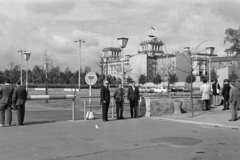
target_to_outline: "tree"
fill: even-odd
[[[45,73],[43,72],[45,72],[42,66],[36,65],[33,67],[32,74],[32,82],[36,83],[35,84],[39,83],[43,83],[45,79]]]
[[[188,83],[192,83],[196,81],[196,76],[192,74],[189,74],[186,78],[186,82]],[[192,76],[192,77],[191,78],[191,76]]]
[[[153,83],[156,84],[160,84],[162,81],[160,74],[156,74],[156,75],[153,79]]]
[[[176,84],[174,83],[178,82],[178,78],[176,73],[170,73],[168,77],[168,80],[169,84]]]
[[[226,35],[226,37],[224,37],[224,43],[228,43],[227,42],[233,45],[229,48],[224,51],[232,53],[236,52],[236,54],[240,54],[240,26],[239,29],[234,29],[230,28],[226,29],[225,33]]]
[[[147,82],[147,76],[146,78],[145,74],[141,74],[138,80],[139,83],[142,84],[143,84]]]
[[[131,83],[133,80],[128,74],[127,81],[127,83]]]
[[[228,79],[231,81],[236,81],[238,78],[239,77],[236,71],[237,70],[232,69],[228,76]]]

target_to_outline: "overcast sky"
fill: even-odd
[[[43,56],[46,51],[53,59],[54,66],[59,66],[63,72],[67,66],[73,71],[77,71],[78,61],[78,44],[73,42],[80,37],[86,41],[82,46],[82,67],[91,66],[93,72],[101,72],[94,62],[99,59],[102,54],[102,49],[106,47],[118,47],[117,37],[125,37],[130,38],[124,54],[136,54],[139,49],[139,45],[141,41],[148,40],[148,36],[151,31],[151,25],[155,28],[154,34],[163,40],[169,53],[182,52],[184,47],[189,47],[193,48],[203,41],[208,40],[199,47],[199,51],[211,46],[216,47],[214,52],[222,56],[224,50],[230,45],[222,43],[227,28],[239,29],[240,0],[0,0],[0,70],[4,70],[8,68],[11,61],[20,64],[20,54],[18,50],[26,50],[32,53],[29,63],[30,70],[35,65],[43,65]]]

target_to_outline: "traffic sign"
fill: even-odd
[[[88,75],[85,76],[85,80],[87,84],[91,86],[92,85],[94,85],[97,81],[97,76],[94,72],[90,72],[86,74]]]

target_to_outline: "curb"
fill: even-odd
[[[214,127],[228,128],[229,129],[240,130],[240,127],[238,126],[231,126],[219,124],[213,123],[198,122],[184,120],[180,120],[165,118],[157,118],[155,119],[162,120],[171,121],[183,123],[189,123],[193,124],[204,125]]]

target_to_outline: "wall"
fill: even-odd
[[[190,58],[186,55],[188,54],[183,53],[182,54],[178,54],[176,58],[176,72],[178,77],[178,81],[181,82],[186,82],[186,77],[190,74],[191,68],[191,64],[190,64],[188,59],[186,57]]]
[[[132,70],[130,74],[130,76],[134,81],[138,82],[138,80],[140,75],[143,74],[147,75],[147,54],[139,54],[135,55],[131,57],[130,57],[129,61],[129,65]]]

